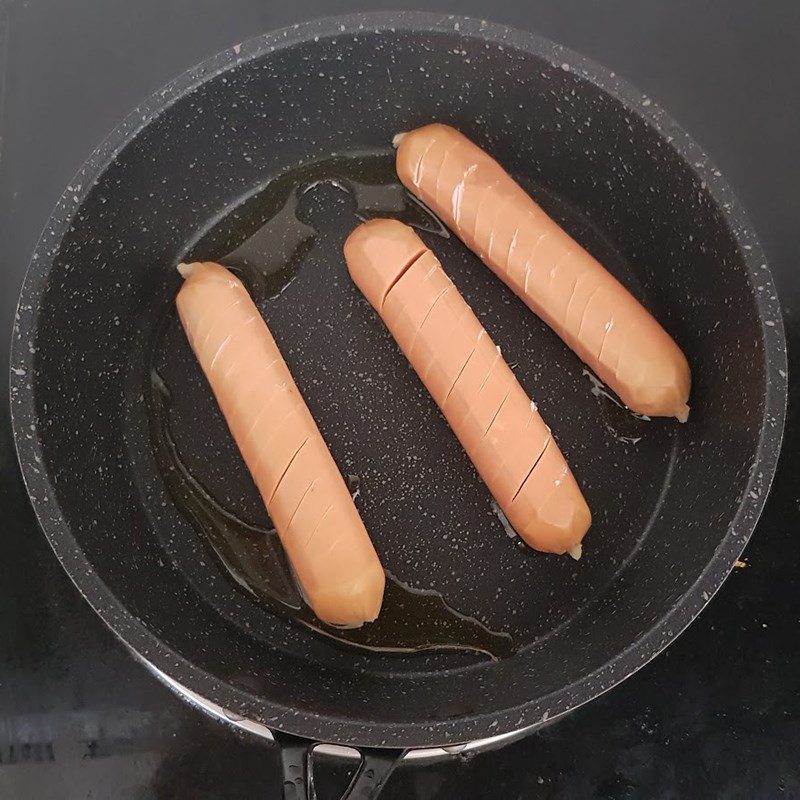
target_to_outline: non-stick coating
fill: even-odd
[[[109,625],[141,655],[193,691],[234,712],[312,738],[373,745],[422,746],[486,737],[536,723],[592,698],[641,666],[687,625],[718,587],[752,531],[773,474],[783,423],[786,366],[780,314],[769,271],[735,199],[700,150],[647,98],[574,54],[532,36],[473,21],[409,14],[324,21],[256,39],[206,62],[147,101],[100,148],[65,193],[37,249],[22,295],[12,354],[12,408],[20,459],[38,517],[69,574]],[[595,393],[575,356],[456,240],[428,239],[548,420],[595,513],[581,562],[523,551],[506,535],[474,470],[383,327],[348,279],[339,248],[355,219],[345,196],[323,189],[309,197],[308,214],[321,233],[295,282],[263,310],[341,468],[361,476],[360,510],[387,567],[417,587],[439,589],[454,606],[514,635],[523,650],[500,663],[457,654],[389,656],[340,649],[258,608],[230,583],[169,499],[149,447],[142,394],[146,347],[179,282],[173,264],[248,196],[292,164],[355,149],[386,147],[394,133],[436,119],[453,123],[489,150],[650,307],[685,350],[694,374],[690,423],[635,420]],[[187,345],[174,323],[158,361],[175,394],[175,433],[186,460],[217,496],[254,521],[266,517]]]

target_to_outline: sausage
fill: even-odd
[[[469,248],[572,348],[577,355],[615,392],[629,409],[650,416],[674,416],[684,423],[689,415],[690,370],[682,351],[644,307],[584,249],[559,227],[491,157],[453,128],[442,124],[431,124],[395,137],[397,174],[404,185],[444,220]]]
[[[181,322],[247,466],[255,482],[310,606],[322,622],[353,627],[376,619],[381,607],[385,581],[384,571],[346,485],[260,313],[241,282],[225,268],[215,263],[195,263],[178,266],[185,281],[175,299]]]
[[[432,253],[412,229],[395,220],[380,219],[367,222],[352,231],[343,248],[351,277],[380,316],[436,402],[495,499],[521,538],[533,547],[544,552],[580,554],[580,543],[590,524],[592,515],[549,429],[491,339]]]

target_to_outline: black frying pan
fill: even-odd
[[[254,39],[191,70],[144,103],[99,148],[68,187],[41,238],[22,290],[12,350],[12,414],[20,462],[36,513],[66,571],[107,624],[139,655],[180,684],[229,711],[303,738],[395,750],[469,741],[532,726],[592,699],[646,663],[692,620],[718,588],[752,532],[773,476],[781,439],[786,393],[786,360],[779,304],[763,254],[737,201],[699,148],[650,99],[575,54],[531,35],[476,21],[422,14],[356,16],[313,23]],[[575,356],[454,238],[426,237],[552,426],[595,514],[581,562],[520,550],[493,513],[488,493],[408,365],[346,275],[340,247],[358,212],[347,194],[322,184],[304,214],[317,235],[283,294],[265,304],[265,314],[341,468],[361,476],[359,507],[386,566],[403,581],[440,592],[452,606],[512,635],[518,652],[498,661],[467,652],[374,653],[342,646],[260,606],[232,582],[172,499],[153,451],[143,390],[149,349],[180,282],[172,266],[188,253],[216,259],[252,231],[230,223],[244,202],[290,166],[354,150],[386,151],[393,133],[436,119],[453,123],[491,152],[650,308],[683,348],[694,371],[690,423],[633,420],[592,385]],[[185,341],[175,334],[160,354],[159,370],[171,380],[173,433],[183,458],[210,493],[256,525],[266,516]],[[391,759],[371,762],[373,789]],[[290,763],[307,744],[287,750]]]

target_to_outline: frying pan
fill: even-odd
[[[781,441],[786,397],[785,343],[776,292],[757,241],[739,204],[708,158],[661,109],[612,73],[536,36],[469,19],[406,13],[349,16],[295,27],[250,40],[199,65],[145,101],[100,146],[64,192],[37,246],[21,293],[12,346],[11,404],[18,456],[35,511],[59,559],[91,606],[131,649],[171,681],[233,713],[283,733],[288,795],[306,785],[306,752],[319,741],[357,745],[367,754],[350,796],[374,796],[401,750],[459,743],[505,734],[552,719],[606,691],[643,665],[680,633],[719,588],[754,528],[773,476]],[[496,156],[540,202],[637,295],[681,345],[694,371],[689,424],[635,419],[614,405],[571,353],[454,238],[426,237],[548,420],[595,514],[581,562],[524,551],[505,533],[484,486],[381,324],[347,278],[340,247],[358,212],[348,195],[323,184],[311,194],[305,220],[318,233],[290,284],[263,309],[339,466],[361,478],[360,511],[388,570],[418,588],[437,590],[454,607],[513,637],[516,654],[494,661],[473,653],[436,651],[399,655],[345,648],[264,609],[232,582],[172,500],[154,457],[142,389],[154,330],[169,312],[179,281],[173,265],[188,254],[220,257],[214,233],[286,168],[356,149],[387,152],[393,134],[435,119],[450,122]],[[265,513],[184,339],[175,334],[159,355],[161,372],[172,382],[174,436],[184,459],[210,493],[248,519],[266,525]]]

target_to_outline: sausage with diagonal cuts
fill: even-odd
[[[573,349],[578,356],[635,412],[652,416],[673,416],[685,422],[689,412],[690,371],[683,353],[650,313],[609,273],[542,210],[496,161],[456,130],[443,124],[431,124],[395,137],[397,173],[405,186],[442,218],[464,243]]]
[[[181,322],[241,453],[265,503],[284,548],[311,607],[320,619],[331,624],[354,626],[376,619],[381,607],[386,576],[345,483],[291,375],[264,320],[241,282],[228,270],[216,263],[194,263],[178,267],[185,280],[176,300]]]
[[[590,511],[549,429],[491,339],[444,271],[437,259],[412,229],[395,220],[374,220],[358,226],[345,243],[344,251],[351,277],[379,314],[436,402],[496,500],[519,535],[532,547],[546,552],[580,554],[580,543],[590,524]]]

